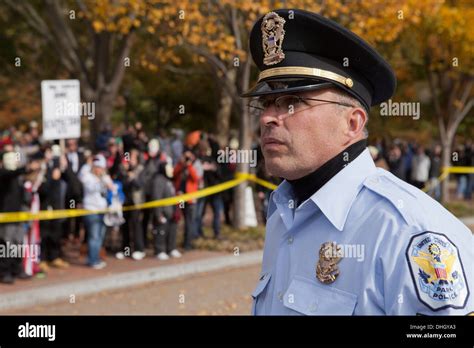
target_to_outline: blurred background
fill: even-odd
[[[38,246],[42,253],[35,259],[33,251],[22,257],[0,257],[0,312],[20,314],[249,314],[251,293],[258,278],[268,199],[273,186],[280,182],[266,173],[259,145],[258,121],[240,94],[256,83],[258,72],[249,55],[248,36],[254,21],[274,8],[300,8],[322,14],[349,28],[373,45],[395,69],[398,81],[397,92],[387,107],[393,111],[389,118],[380,106],[372,108],[368,126],[370,150],[376,164],[429,193],[473,229],[474,151],[474,86],[474,5],[472,1],[405,0],[335,1],[220,1],[208,0],[142,1],[112,0],[28,1],[0,0],[0,180],[0,245]],[[193,192],[234,180],[235,173],[250,173],[265,181],[265,185],[245,180],[217,193],[144,209],[138,205]],[[91,211],[117,206],[120,214],[81,214],[50,220],[22,219],[1,220],[2,213],[86,209]],[[255,154],[256,167],[248,160],[218,159],[223,150]],[[392,105],[419,107],[419,114],[398,115]],[[54,125],[48,108],[55,108],[56,115],[74,116],[66,123]],[[68,111],[68,104],[52,104],[54,100],[74,103]]]

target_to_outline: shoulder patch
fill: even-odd
[[[469,289],[465,278],[465,274],[462,262],[457,248],[445,234],[427,231],[413,236],[410,240],[406,252],[406,256],[418,298],[424,304],[433,311],[449,308],[461,309],[465,307],[469,294]]]

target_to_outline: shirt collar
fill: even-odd
[[[365,149],[358,157],[351,162],[332,178],[308,199],[299,206],[298,209],[305,209],[310,200],[318,207],[335,228],[341,231],[343,230],[346,220],[353,202],[361,189],[366,178],[375,172],[376,168],[368,149]],[[289,199],[292,199],[293,195],[291,184],[284,180],[272,194],[273,201],[277,204],[284,204],[288,205]]]
[[[351,162],[313,195],[310,198],[319,208],[326,217],[339,231],[343,230],[346,220],[353,202],[361,189],[366,178],[375,172],[376,168],[368,149],[365,149],[355,160]]]

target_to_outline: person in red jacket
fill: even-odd
[[[199,177],[193,163],[196,158],[192,151],[188,150],[183,153],[183,154],[180,160],[176,165],[174,169],[174,180],[176,192],[179,195],[185,193],[197,192],[198,188]],[[193,246],[191,245],[193,233],[193,223],[195,215],[195,206],[196,200],[192,199],[184,202],[184,208],[180,203],[180,207],[185,209],[183,211],[185,221],[184,238],[183,248],[186,250],[190,250]]]

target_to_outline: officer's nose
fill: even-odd
[[[266,107],[263,111],[260,117],[260,126],[263,127],[267,127],[271,125],[278,125],[280,121],[278,114],[274,105]]]

